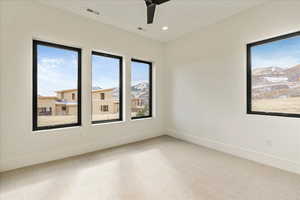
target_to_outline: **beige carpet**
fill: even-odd
[[[12,171],[0,174],[0,200],[7,200],[117,200],[121,199],[126,200],[220,200],[300,200],[300,176],[277,169],[265,166],[252,162],[178,140],[168,137],[161,137],[150,140],[103,151],[88,154],[76,157]]]

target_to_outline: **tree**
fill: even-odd
[[[137,112],[137,117],[141,117],[147,115],[147,114],[149,110],[149,106],[147,105],[145,105],[144,108],[143,108]]]

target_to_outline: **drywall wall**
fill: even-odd
[[[300,172],[300,135],[298,131],[299,119],[267,116],[246,115],[246,43],[300,30],[300,26],[298,22],[300,5],[294,1],[266,4],[241,13],[219,23],[194,32],[167,44],[165,50],[162,44],[70,13],[29,1],[0,1],[0,167],[1,171],[76,155],[164,134],[167,127],[169,134],[186,140],[294,172]],[[82,112],[83,126],[79,127],[37,132],[32,132],[32,38],[83,48],[83,87]],[[130,121],[128,115],[125,122],[112,124],[90,125],[90,81],[91,75],[90,50],[106,51],[124,56],[126,63],[125,81],[130,79],[130,57],[154,61],[155,73],[155,118],[148,120]],[[130,109],[129,96],[126,96],[126,110]],[[165,56],[168,69],[163,66]],[[130,88],[129,81],[127,81],[126,90]]]
[[[1,105],[2,99],[1,97],[3,96],[1,88],[2,82],[2,74],[1,76],[2,70],[1,71],[2,65],[2,60],[3,62],[2,55],[2,49],[3,49],[1,44],[3,43],[2,36],[2,30],[1,32],[2,24],[2,4],[0,0],[0,149],[2,145],[1,135],[2,131],[2,119],[1,121],[2,117],[1,115],[2,107],[1,109],[2,103]],[[1,155],[2,155],[0,150],[0,158],[1,160]]]
[[[161,43],[106,25],[102,25],[98,22],[57,9],[45,6],[30,0],[26,1],[1,1],[2,8],[0,14],[2,18],[0,48],[5,51],[1,52],[0,84],[0,92],[1,96],[0,111],[0,139],[1,143],[0,150],[0,171],[7,170],[29,165],[67,157],[148,138],[164,134],[164,108],[163,104],[164,88],[164,73],[162,56],[163,52],[163,47]],[[83,123],[82,127],[78,127],[36,132],[32,132],[32,42],[33,38],[81,48],[83,52],[82,69],[82,117]],[[91,114],[91,71],[90,54],[92,50],[104,51],[124,56],[126,63],[125,69],[126,91],[130,90],[130,61],[131,57],[142,59],[154,62],[154,91],[154,118],[143,120],[130,121],[130,116],[126,116],[126,121],[121,123],[94,125],[90,124]],[[125,110],[130,110],[130,96],[127,94]]]
[[[250,115],[246,115],[246,44],[252,42],[300,30],[299,18],[300,20],[300,1],[272,2],[250,9],[216,24],[189,34],[175,41],[168,44],[166,49],[168,72],[168,99],[172,99],[168,105],[168,128],[169,134],[183,139],[233,154],[273,166],[300,173],[300,134],[299,129],[300,119],[279,117]]]

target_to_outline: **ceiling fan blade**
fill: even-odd
[[[154,3],[158,5],[162,4],[171,0],[153,0],[153,4]]]
[[[156,6],[155,4],[150,4],[152,5],[147,6],[147,24],[152,24],[154,19],[154,17]]]

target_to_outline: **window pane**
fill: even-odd
[[[36,129],[43,128],[49,128],[64,125],[79,124],[78,110],[79,106],[78,105],[80,96],[78,94],[78,73],[79,65],[78,61],[80,49],[69,50],[72,48],[65,48],[59,45],[51,44],[45,44],[42,42],[35,43],[36,53],[36,58],[34,61],[37,67],[36,72],[36,88],[37,112],[34,114],[37,115],[37,121],[33,123],[36,125]]]
[[[131,80],[132,78],[131,85],[131,117],[134,118],[151,117],[152,110],[151,95],[152,88],[151,77],[152,69],[151,63],[140,61],[134,60],[133,59],[131,67],[132,65],[131,72],[132,70]]]
[[[251,110],[256,112],[288,114],[300,114],[300,36],[294,36],[287,39],[279,39],[274,41],[266,42],[251,47]]]
[[[93,123],[109,121],[122,120],[122,115],[120,106],[122,106],[122,97],[121,92],[122,88],[120,79],[122,78],[121,72],[122,68],[122,58],[117,56],[93,52],[92,59],[92,119]]]

